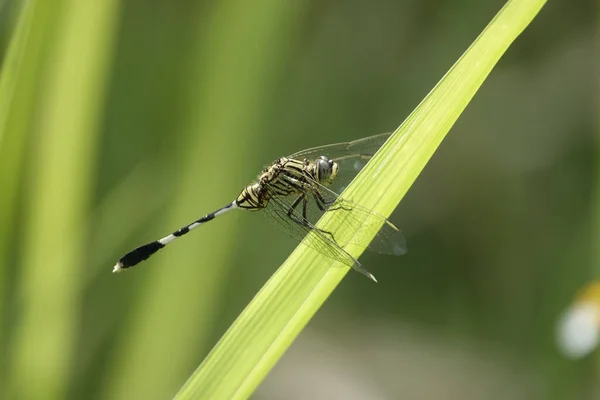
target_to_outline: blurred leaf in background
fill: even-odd
[[[505,1],[300,1],[139,1],[14,0],[0,3],[0,47],[3,61],[0,79],[0,300],[1,398],[163,399],[171,397],[294,246],[257,215],[231,213],[137,268],[117,276],[110,273],[116,259],[129,250],[229,202],[267,164],[275,158],[308,147],[368,136],[395,128],[420,101],[495,14]],[[572,2],[550,2],[503,58],[394,215],[409,239],[410,253],[401,260],[365,254],[364,264],[375,267],[380,284],[372,285],[356,274],[349,275],[254,395],[256,399],[313,398],[594,399],[598,383],[589,362],[565,360],[555,346],[554,323],[574,293],[595,276],[590,242],[594,156],[596,59],[595,2],[580,0]]]

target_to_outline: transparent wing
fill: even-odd
[[[307,158],[311,160],[323,155],[335,160],[343,158],[359,158],[363,155],[367,155],[371,156],[384,144],[387,139],[391,136],[392,132],[389,132],[353,141],[320,146],[307,149],[300,151],[289,156],[290,158],[301,159]]]
[[[358,204],[341,197],[329,189],[315,182],[317,189],[311,195],[313,198],[309,205],[312,212],[309,212],[309,219],[314,218],[318,219],[323,213],[322,207],[328,212],[332,214],[332,218],[339,221],[349,228],[350,231],[357,232],[350,241],[350,243],[366,246],[369,251],[385,254],[396,255],[404,255],[407,251],[407,245],[406,240],[401,231],[394,223],[385,217],[372,211]],[[369,242],[364,238],[365,234],[372,236],[375,232],[374,238]]]
[[[357,233],[346,242],[363,246],[371,251],[384,254],[399,255],[405,254],[407,250],[406,240],[399,228],[388,219],[360,205],[340,197],[336,193],[312,180],[311,179],[305,191],[306,201],[306,206],[303,202],[296,204],[298,196],[277,197],[277,201],[283,204],[283,208],[287,210],[294,208],[297,213],[310,224],[314,226],[325,212],[329,212],[334,220],[340,224],[348,227],[348,231]],[[364,236],[375,236],[370,242]],[[332,239],[339,244],[337,237]]]
[[[337,162],[339,166],[339,170],[338,175],[331,187],[334,191],[340,193],[357,174],[365,166],[367,162],[384,143],[391,136],[392,132],[381,134],[349,142],[338,143],[311,148],[300,151],[289,156],[291,158],[302,160],[306,159],[313,161],[320,156],[325,156]]]
[[[293,202],[285,201],[293,198],[295,196],[283,197],[285,198],[274,196],[269,202],[266,208],[262,210],[269,221],[276,225],[284,232],[291,237],[324,255],[330,258],[340,262],[354,269],[364,275],[376,281],[374,277],[362,264],[343,249],[327,234],[317,228],[303,217],[302,214],[291,207]]]

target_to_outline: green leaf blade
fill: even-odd
[[[295,250],[247,307],[177,395],[177,399],[216,398],[248,398],[269,371],[335,288],[349,269],[302,245]],[[510,0],[483,32],[444,77],[398,129],[361,172],[342,195],[384,216],[389,216],[401,200],[504,52],[532,20],[544,4],[544,0]],[[319,227],[334,233],[344,232],[344,226],[335,226],[326,214],[319,223]],[[364,247],[352,245],[345,248],[356,258],[364,251]]]

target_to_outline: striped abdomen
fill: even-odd
[[[244,209],[255,210],[259,210],[265,207],[268,203],[264,191],[259,183],[255,183],[244,188],[235,201],[238,207]]]

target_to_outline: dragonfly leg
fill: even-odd
[[[306,217],[306,205],[305,194],[302,194],[296,198],[290,207],[287,213],[287,216],[295,222],[306,227],[309,227]],[[296,209],[302,200],[304,200],[302,215],[303,219],[298,219],[294,214],[295,209]]]
[[[322,229],[314,228],[316,229],[320,232],[329,236],[331,240],[335,243],[339,245],[335,239],[334,235],[330,232]]]
[[[336,242],[334,235],[330,232],[322,229],[314,228],[320,231],[322,233],[328,235],[331,240],[337,244],[337,240]],[[305,221],[306,219],[306,212],[307,204],[308,202],[306,198],[304,198],[303,205],[303,214]],[[321,209],[320,205],[319,208]]]
[[[347,211],[351,211],[351,208],[345,208],[341,205],[336,207],[331,208],[330,206],[336,202],[336,199],[328,200],[325,199],[318,190],[318,188],[315,189],[313,186],[305,182],[302,182],[292,177],[286,175],[284,178],[297,189],[302,190],[305,195],[309,191],[313,196],[319,209],[324,212],[329,210],[334,211],[338,209],[343,209]]]
[[[308,221],[307,216],[307,201],[305,196],[303,196],[303,206],[302,215],[304,220],[307,221]]]
[[[320,194],[315,193],[317,192],[312,192],[314,198],[318,208],[323,212],[328,211],[327,205],[324,201],[324,200]]]
[[[317,230],[322,233],[328,235],[331,240],[337,244],[334,236],[331,232],[316,228],[309,223],[307,217],[307,201],[306,194],[302,194],[293,202],[287,214],[293,221],[303,226],[313,229]],[[294,214],[295,209],[297,208],[301,201],[302,203],[302,219],[297,218]]]
[[[349,208],[345,208],[342,204],[332,207],[330,207],[330,206],[335,203],[336,199],[328,201],[324,199],[322,195],[317,191],[313,191],[312,193],[316,203],[319,209],[324,212],[327,211],[335,211],[341,209],[346,211],[350,211],[353,209]]]

